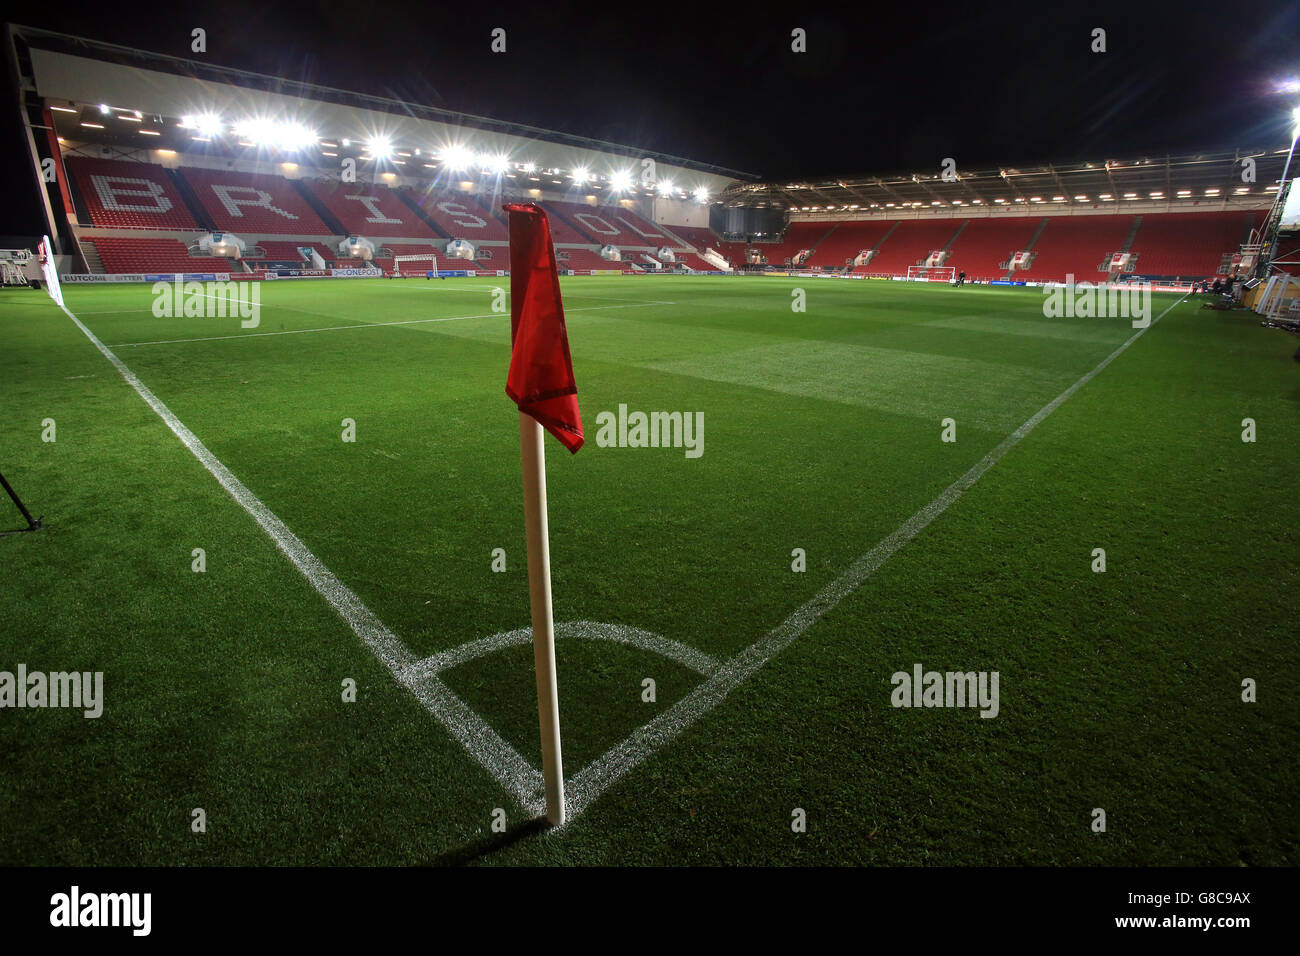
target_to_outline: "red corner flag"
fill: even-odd
[[[503,205],[509,217],[512,317],[512,357],[505,391],[522,412],[532,417],[574,454],[584,442],[555,257],[547,214],[534,203],[512,203]]]

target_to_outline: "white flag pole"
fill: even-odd
[[[549,823],[557,826],[565,823],[565,813],[551,589],[544,444],[542,427],[533,417],[519,412],[531,615],[546,802],[546,813]]]

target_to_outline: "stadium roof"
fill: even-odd
[[[684,196],[702,186],[714,195],[737,178],[753,180],[756,175],[666,154],[400,100],[363,94],[171,56],[19,25],[9,25],[9,37],[22,78],[54,109],[57,131],[106,142],[132,140],[135,148],[198,148],[191,140],[210,143],[186,125],[178,134],[179,118],[215,114],[224,127],[252,119],[300,124],[334,145],[350,139],[357,154],[377,138],[429,160],[428,152],[455,146],[457,150],[500,156],[557,170],[591,169],[593,182],[629,165],[639,177],[642,159],[655,160],[658,179],[675,178]],[[129,117],[150,120],[160,136],[142,141],[139,130],[116,122]],[[228,143],[207,145],[209,151],[233,150],[239,137],[226,137]],[[403,171],[406,176],[422,173],[422,162]],[[101,103],[110,122],[96,122]]]
[[[1151,201],[1197,203],[1227,200],[1265,204],[1273,199],[1286,157],[1287,145],[1186,155],[968,170],[957,168],[953,181],[945,181],[939,168],[913,173],[758,183],[734,183],[721,197],[728,206],[773,207],[802,212],[891,210],[905,208],[1065,205]],[[1254,182],[1242,182],[1245,159],[1255,161]]]

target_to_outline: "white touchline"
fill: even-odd
[[[1027,420],[967,472],[895,530],[765,636],[722,664],[716,673],[658,717],[645,724],[567,781],[566,808],[570,822],[615,782],[718,705],[731,692],[866,581],[899,549],[914,538],[1042,421],[1092,379],[1178,304],[1187,299],[1186,294],[1167,308],[1145,328],[1138,330],[1100,363]]]
[[[373,323],[358,323],[347,325],[295,330],[284,330],[226,335],[150,341],[115,343],[111,348],[120,348],[244,339],[269,336],[301,334],[370,328],[413,325],[486,318],[508,318],[508,313],[485,313],[479,314]],[[660,302],[647,302],[634,305],[595,306],[566,309],[566,314],[576,312],[649,307],[655,305],[676,304]],[[312,313],[334,318],[344,318],[323,313]]]
[[[231,473],[147,386],[65,306],[60,307],[231,496],[257,521],[261,528],[353,630],[365,645],[416,698],[445,726],[454,739],[524,807],[530,810],[534,794],[542,785],[541,776],[515,750],[434,675],[430,676],[411,666],[420,662],[344,584],[325,566],[280,519]]]

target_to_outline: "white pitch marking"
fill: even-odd
[[[401,684],[405,685],[477,762],[530,812],[535,811],[535,795],[541,785],[541,776],[517,752],[435,676],[415,682],[406,680],[407,669],[418,660],[342,581],[329,570],[278,517],[229,471],[147,386],[65,306],[60,307],[231,496],[256,520],[263,530]]]
[[[764,637],[723,664],[694,691],[571,778],[568,805],[570,821],[591,805],[607,788],[718,705],[731,692],[867,580],[900,548],[913,539],[1023,438],[1187,297],[1176,301],[1017,429],[967,472]],[[63,310],[237,501],[248,511],[316,588],[402,683],[410,689],[480,764],[531,813],[539,810],[540,774],[438,679],[436,667],[431,674],[422,664],[451,659],[493,641],[494,637],[472,642],[445,654],[415,662],[403,644],[257,499],[202,444],[66,306]]]
[[[523,627],[468,642],[406,666],[398,679],[420,697],[425,688],[446,695],[464,710],[456,714],[461,723],[474,727],[482,739],[496,742],[501,740],[482,719],[455,696],[439,678],[440,673],[511,646],[529,645],[532,641],[532,627]],[[696,649],[654,633],[618,624],[584,621],[556,624],[556,638],[575,638],[610,641],[650,651],[672,660],[706,677],[718,672],[719,664],[715,659]],[[521,779],[532,779],[533,790],[519,801],[525,809],[538,815],[545,813],[545,785],[543,775],[524,761],[522,767],[516,767]],[[509,749],[507,754],[493,755],[494,761],[523,760],[515,751]]]
[[[480,314],[425,319],[372,323],[366,323],[306,329],[283,330],[214,336],[138,342],[115,343],[112,348],[134,347],[243,339],[271,336],[303,334],[334,331],[409,325],[483,318],[502,318],[502,313]],[[343,318],[336,316],[328,316],[335,318]]]
[[[611,641],[650,651],[672,660],[704,676],[710,676],[718,670],[719,663],[709,655],[681,643],[654,633],[618,624],[584,621],[558,623],[555,628],[557,638],[576,638]],[[485,655],[513,646],[526,645],[532,642],[532,627],[522,627],[468,642],[431,656],[409,666],[407,672],[411,677],[434,676]]]
[[[1187,299],[1186,295],[1165,310],[1145,328],[1137,331],[1099,364],[1036,413],[955,482],[915,514],[765,636],[724,663],[716,673],[658,717],[651,720],[568,780],[566,808],[570,822],[592,804],[606,789],[718,705],[731,692],[872,576],[890,557],[927,527],[1025,436],[1081,388],[1087,384],[1174,307]]]
[[[284,330],[168,340],[116,343],[111,348],[135,347],[242,339],[259,337],[310,333],[435,323],[484,318],[509,318],[505,313],[487,313],[471,315],[372,323],[365,323],[297,330]],[[582,307],[566,310],[566,314],[576,312],[649,307],[655,305],[673,305],[677,303],[649,302],[632,305]]]

